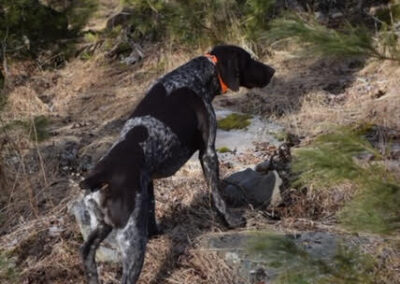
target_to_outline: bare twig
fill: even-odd
[[[3,64],[4,76],[6,80],[7,78],[9,73],[8,70],[7,59],[6,55],[7,51],[7,41],[9,32],[9,28],[7,25],[6,32],[6,33],[4,38],[2,42],[2,50]]]

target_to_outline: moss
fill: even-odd
[[[219,148],[218,147],[217,152],[222,153],[226,153],[231,152],[233,151],[229,148],[225,146]]]
[[[247,127],[251,124],[250,120],[252,116],[248,114],[241,114],[233,113],[222,119],[218,120],[218,128],[229,131],[229,130],[236,129],[243,129]]]

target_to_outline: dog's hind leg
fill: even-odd
[[[97,284],[98,282],[97,265],[96,267],[95,257],[96,251],[100,244],[108,235],[112,231],[112,227],[104,223],[99,223],[96,229],[91,232],[81,249],[81,256],[83,260],[87,278],[89,284]]]
[[[136,193],[135,204],[134,210],[133,210],[125,227],[118,234],[118,240],[121,250],[123,258],[123,269],[122,284],[135,284],[139,277],[143,265],[148,235],[149,205],[148,187],[150,180],[142,174],[141,179],[141,191]]]
[[[160,234],[160,231],[157,224],[155,214],[155,204],[154,191],[153,182],[151,181],[148,186],[148,196],[149,196],[148,200],[149,204],[148,215],[148,237],[150,238],[153,236]]]

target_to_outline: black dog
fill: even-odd
[[[91,191],[84,199],[89,202],[91,210],[97,221],[97,227],[89,236],[82,249],[82,255],[89,283],[98,283],[95,253],[99,245],[107,236],[113,228],[118,229],[118,240],[123,256],[123,272],[122,283],[136,283],[142,267],[148,237],[157,233],[154,209],[153,179],[171,176],[198,150],[200,160],[207,183],[211,189],[214,202],[218,212],[222,214],[229,227],[233,228],[245,225],[245,220],[231,213],[226,206],[218,191],[219,175],[218,159],[215,149],[216,127],[216,117],[211,103],[214,97],[222,93],[226,87],[236,92],[241,85],[248,88],[267,86],[274,73],[274,69],[252,59],[247,52],[237,46],[217,46],[208,54],[194,59],[159,79],[150,89],[123,127],[120,137],[96,166],[90,176],[83,181],[80,186]]]

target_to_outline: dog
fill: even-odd
[[[122,253],[123,263],[122,283],[129,284],[137,283],[142,267],[148,238],[158,233],[155,217],[155,206],[153,184],[153,179],[171,176],[198,150],[204,176],[211,191],[215,207],[231,229],[245,225],[245,219],[232,213],[227,207],[218,190],[219,178],[219,166],[215,146],[217,123],[212,104],[214,97],[228,90],[238,91],[240,86],[248,88],[262,88],[269,83],[275,72],[273,68],[253,59],[249,53],[239,47],[230,45],[221,45],[213,48],[208,54],[193,59],[157,80],[149,90],[144,98],[138,105],[124,125],[119,138],[97,164],[88,177],[79,184],[90,193],[84,198],[90,203],[90,213],[96,221],[97,226],[89,235],[81,250],[82,257],[88,282],[92,284],[98,283],[98,277],[95,256],[96,251],[100,244],[113,229],[117,229],[117,239]]]

